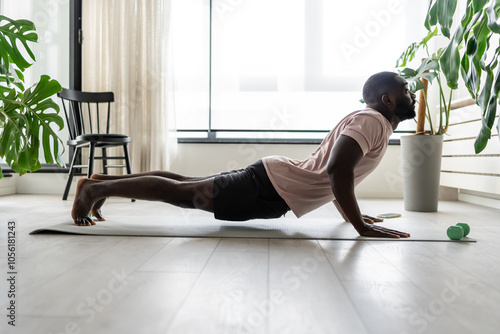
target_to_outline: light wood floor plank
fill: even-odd
[[[251,333],[266,333],[266,319],[259,314],[260,303],[265,302],[267,298],[267,272],[268,268],[267,253],[229,252],[214,252],[185,302],[167,332],[172,334],[176,333],[183,334],[193,333],[220,334]]]
[[[220,241],[218,238],[176,238],[164,247],[157,253],[139,268],[139,271],[160,272],[200,272],[204,267],[210,256]]]
[[[269,333],[363,333],[367,332],[358,314],[354,308],[337,275],[330,265],[325,254],[317,241],[291,240],[270,240],[270,266],[269,289],[270,296],[275,296],[274,311],[269,320]]]
[[[448,330],[440,331],[429,331],[429,327],[430,321],[423,315],[419,313],[424,309],[429,301],[427,297],[416,285],[411,282],[398,282],[370,281],[368,280],[363,282],[357,281],[352,281],[344,282],[343,284],[369,333],[374,334],[401,333],[448,333]],[[448,316],[445,320],[453,320]]]
[[[96,312],[93,306],[86,305],[80,309],[83,316],[78,319],[77,324],[82,329],[82,333],[144,333],[159,334],[168,333],[168,329],[193,287],[199,274],[195,273],[160,273],[138,272],[132,275],[132,279],[124,289],[113,295],[113,301],[108,305],[100,305],[102,310]]]
[[[220,241],[217,247],[216,252],[249,252],[268,253],[269,243],[269,239],[240,238],[225,238]]]
[[[467,221],[471,226],[471,236],[479,242],[472,244],[457,243],[318,241],[301,240],[99,237],[56,235],[28,235],[31,230],[69,218],[72,201],[61,201],[59,196],[31,195],[0,196],[0,226],[5,226],[9,218],[17,221],[17,309],[18,331],[12,332],[5,322],[5,311],[0,312],[0,333],[64,333],[68,324],[85,333],[279,333],[395,333],[498,333],[500,300],[500,242],[499,210],[461,202],[441,202],[437,213],[406,212],[401,200],[360,200],[362,213],[374,215],[386,212],[400,212],[403,216],[392,221],[406,231],[427,226],[441,230],[444,236],[449,225]],[[149,214],[188,222],[193,218],[211,217],[210,213],[175,208],[166,204],[122,199],[109,199],[103,209],[105,216],[128,215],[139,217]],[[307,216],[314,219],[340,219],[333,205],[327,205]],[[0,233],[0,269],[6,274],[6,237],[3,229]],[[0,280],[0,294],[4,295],[7,289],[7,280]],[[0,309],[5,310],[7,299],[0,298]],[[296,219],[288,214],[285,219]]]
[[[344,241],[340,240],[330,241],[321,240],[319,242],[324,251],[327,255],[328,259],[339,278],[342,282],[347,281],[355,281],[394,282],[409,282],[408,278],[404,275],[393,265],[373,248],[369,243],[361,241]]]
[[[480,279],[461,269],[459,264],[451,263],[443,258],[451,255],[446,250],[449,244],[443,243],[428,243],[424,247],[418,243],[376,243],[370,242],[372,246],[392,263],[418,287],[429,299],[428,304],[421,305],[424,310],[434,308],[439,315],[439,319],[451,318],[442,321],[446,324],[465,330],[473,331],[478,322],[487,331],[500,325],[500,321],[495,307],[500,301],[500,295],[497,290],[492,288]],[[440,322],[433,322],[436,327]]]

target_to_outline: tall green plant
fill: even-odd
[[[61,85],[55,80],[51,80],[47,75],[42,75],[38,83],[26,89],[24,85],[24,71],[31,66],[30,59],[35,62],[35,57],[27,42],[37,42],[38,37],[33,22],[26,20],[13,20],[0,14],[0,155],[15,172],[21,174],[38,170],[41,166],[39,159],[40,143],[42,146],[46,163],[56,163],[61,166],[65,165],[60,155],[64,145],[51,126],[56,125],[60,131],[64,125],[63,119],[59,115],[59,107],[50,97],[62,90]],[[0,178],[4,177],[0,167]]]
[[[457,88],[460,75],[471,96],[480,107],[482,123],[480,131],[476,138],[474,145],[476,153],[481,152],[486,146],[491,135],[497,113],[497,107],[500,90],[500,68],[499,64],[500,47],[492,48],[493,41],[498,41],[500,37],[500,26],[498,22],[500,13],[500,0],[467,0],[461,20],[455,24],[456,28],[451,32],[454,17],[457,7],[457,0],[430,0],[427,14],[424,24],[429,32],[427,40],[418,44],[414,43],[401,56],[400,61],[412,59],[419,48],[427,45],[430,39],[434,38],[439,30],[449,41],[446,47],[438,51],[439,72],[443,74],[449,87],[453,90]],[[500,123],[497,122],[497,129],[500,133]]]
[[[432,118],[426,94],[424,91],[425,109],[427,113],[427,119],[430,124],[430,134],[435,135],[441,135],[447,132],[449,123],[450,107],[453,90],[446,94],[443,88],[443,77],[442,66],[440,62],[445,48],[438,49],[435,53],[430,54],[428,44],[430,40],[437,35],[437,28],[435,28],[425,37],[418,43],[413,43],[405,50],[397,61],[396,66],[403,69],[399,71],[401,76],[407,79],[411,91],[416,92],[420,90],[424,87],[423,78],[432,84],[433,80],[438,85],[439,101],[439,111],[438,124],[433,125]],[[423,59],[419,67],[414,69],[407,66],[414,58],[417,52],[422,49],[426,54],[426,58]],[[417,125],[417,128],[423,128],[423,123],[421,126]]]

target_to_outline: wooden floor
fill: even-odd
[[[396,333],[500,333],[500,211],[461,202],[442,202],[438,213],[405,213],[401,200],[360,200],[363,213],[401,212],[409,222],[406,230],[411,232],[411,224],[426,224],[442,227],[444,234],[447,227],[458,222],[469,222],[476,243],[374,241],[326,241],[304,240],[128,237],[105,237],[54,235],[28,235],[31,230],[47,225],[63,216],[69,216],[71,201],[64,202],[55,196],[18,195],[0,197],[0,219],[1,223],[0,260],[3,277],[7,277],[7,221],[16,221],[16,328],[7,325],[7,280],[2,278],[0,285],[1,304],[0,333],[197,333],[209,334],[266,333]],[[171,220],[181,216],[188,224],[190,215],[208,215],[202,212],[182,210],[163,204],[115,199],[105,205],[104,214],[131,214],[141,221],[149,214],[163,214]],[[311,215],[325,218],[339,218],[332,205],[320,209]]]

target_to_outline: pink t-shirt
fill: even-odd
[[[346,135],[356,140],[363,152],[363,157],[356,166],[354,170],[354,183],[356,187],[366,176],[376,168],[385,153],[390,135],[394,132],[390,123],[379,111],[371,109],[365,109],[348,114],[325,138],[315,152],[302,161],[279,156],[271,156],[262,159],[268,175],[277,192],[286,202],[296,216],[300,217],[335,199],[332,191],[332,187],[326,169],[330,153],[336,140],[341,134]]]

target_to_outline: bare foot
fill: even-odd
[[[78,181],[75,197],[71,214],[75,224],[79,225],[79,226],[83,225],[88,226],[97,224],[88,216],[90,210],[93,203],[92,195],[89,188],[89,185],[92,181],[86,178],[82,178],[82,179]]]
[[[97,218],[98,221],[105,221],[105,219],[102,215],[101,211],[101,207],[103,206],[106,200],[106,198],[102,198],[94,203],[90,211],[93,216]],[[97,180],[102,180],[106,178],[102,175],[98,174],[93,174],[90,179]]]

